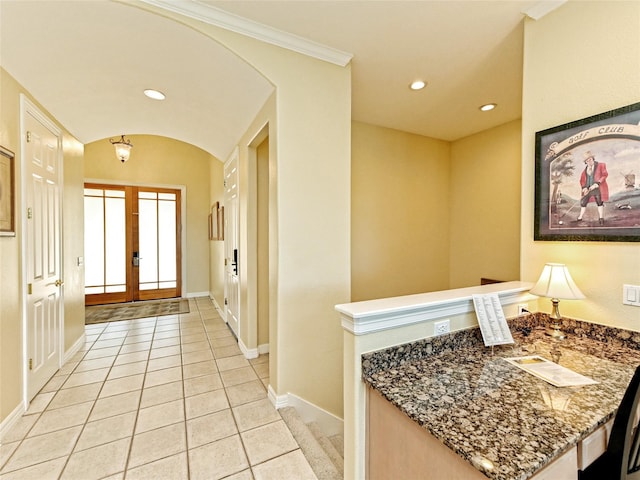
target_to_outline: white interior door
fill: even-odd
[[[225,165],[224,169],[225,185],[224,205],[225,209],[225,241],[225,318],[228,324],[237,337],[239,337],[239,320],[240,316],[239,295],[239,264],[240,260],[238,222],[238,153],[237,148]]]
[[[24,230],[26,234],[24,238],[26,295],[25,300],[26,323],[25,327],[26,375],[26,391],[27,401],[31,400],[60,367],[62,355],[62,320],[63,316],[61,260],[61,196],[62,174],[61,135],[59,130],[31,104],[23,99],[23,133],[24,211]]]

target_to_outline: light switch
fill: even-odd
[[[640,286],[632,285],[623,285],[623,304],[636,306],[640,306]]]

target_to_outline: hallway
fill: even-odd
[[[86,326],[85,348],[65,364],[34,399],[29,409],[2,439],[0,450],[0,479],[5,480],[107,479],[111,480],[206,479],[317,479],[279,413],[267,398],[269,355],[248,361],[242,355],[234,338],[207,297],[189,299],[190,313]]]

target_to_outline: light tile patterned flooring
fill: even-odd
[[[120,480],[201,479],[260,480],[317,479],[280,415],[267,398],[268,354],[248,362],[242,355],[233,336],[208,298],[190,299],[190,313],[86,326],[86,346],[64,365],[33,400],[29,409],[0,441],[0,476],[1,480],[96,479]]]

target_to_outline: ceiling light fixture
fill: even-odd
[[[493,103],[488,103],[490,104],[486,104],[479,107],[480,110],[484,112],[494,110],[492,109],[496,108],[497,104]]]
[[[117,158],[123,163],[127,161],[130,157],[130,152],[133,145],[130,142],[130,141],[124,138],[124,135],[121,135],[121,139],[117,140],[110,139],[111,144],[114,145]]]
[[[166,97],[163,93],[157,90],[151,89],[146,89],[145,91],[144,89],[144,94],[148,97],[155,100],[164,100]]]
[[[426,85],[426,82],[421,80],[415,80],[417,81],[413,81],[410,85],[410,89],[415,91],[423,89]]]

